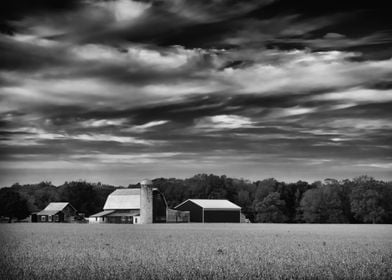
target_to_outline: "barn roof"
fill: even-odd
[[[213,210],[239,210],[242,208],[241,207],[233,203],[228,200],[222,199],[189,199],[176,206],[175,208],[179,207],[180,206],[188,201],[190,201],[196,204],[204,209]]]
[[[118,217],[129,216],[136,216],[140,215],[140,210],[133,210],[123,211],[109,210],[105,210],[90,216],[91,217],[104,217],[108,216],[115,217],[120,216]]]
[[[109,195],[103,208],[105,210],[115,210],[136,209],[140,209],[140,189],[117,189]]]
[[[67,202],[52,202],[43,210],[53,210],[51,211],[55,210],[60,211],[64,209],[69,203]]]
[[[46,208],[36,214],[39,215],[54,215],[61,211],[69,205],[73,208],[74,208],[72,205],[67,202],[51,202]]]
[[[107,211],[102,211],[98,213],[92,215],[89,217],[101,217],[105,216],[114,212],[114,210],[105,210]]]
[[[122,212],[118,211],[114,211],[107,216],[115,217],[134,216],[139,216],[140,214],[140,210],[129,210],[131,211]]]

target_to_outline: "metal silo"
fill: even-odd
[[[145,179],[140,182],[141,187],[140,196],[140,223],[143,224],[151,224],[153,221],[153,196],[152,185],[152,181],[147,179]]]

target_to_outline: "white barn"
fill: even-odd
[[[106,201],[102,212],[97,213],[89,217],[88,219],[90,223],[127,223],[136,224],[140,222],[140,189],[117,189],[109,195]]]
[[[125,189],[118,189],[111,193],[108,197],[103,208],[103,211],[90,216],[88,219],[90,223],[124,223],[128,224],[149,223],[162,223],[166,222],[167,203],[164,197],[158,190],[159,189],[152,188],[152,182],[148,180],[143,180],[141,183],[141,188]]]

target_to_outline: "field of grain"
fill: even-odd
[[[120,225],[108,224],[100,225],[78,224],[0,224],[0,279],[188,279],[392,279],[392,225],[308,225],[266,224],[175,224],[149,225]]]

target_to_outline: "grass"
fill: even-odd
[[[392,225],[351,225],[225,224],[172,224],[150,225],[122,225],[106,224],[100,225],[78,224],[0,224],[0,279],[171,279],[392,279]]]

